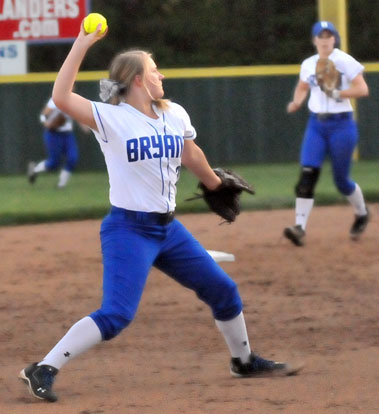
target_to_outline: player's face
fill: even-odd
[[[149,92],[152,98],[159,99],[163,97],[164,93],[162,81],[164,79],[164,75],[159,72],[154,60],[149,57],[147,60],[145,68],[145,85]]]
[[[335,42],[335,38],[333,34],[328,30],[323,30],[319,35],[314,38],[314,43],[316,47],[319,54],[325,54],[325,53],[329,54],[333,51]]]

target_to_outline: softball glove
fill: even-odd
[[[339,98],[339,89],[341,85],[341,73],[337,70],[335,65],[333,61],[327,58],[319,58],[316,64],[316,78],[317,82],[321,89],[326,95],[335,99]]]
[[[222,168],[216,168],[213,170],[223,183],[215,190],[210,190],[201,182],[198,186],[202,193],[188,200],[203,198],[211,210],[223,218],[226,222],[230,223],[236,221],[236,216],[240,214],[241,208],[240,197],[242,192],[244,191],[250,194],[255,194],[253,187],[243,178],[231,170]]]

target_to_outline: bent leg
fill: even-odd
[[[236,284],[216,262],[212,258],[204,248],[191,234],[183,225],[176,220],[171,224],[167,241],[163,248],[154,265],[184,286],[196,292],[197,296],[203,301],[211,307],[215,320],[226,321],[232,319],[242,312],[242,302]]]
[[[320,170],[326,156],[327,148],[324,128],[317,118],[311,116],[308,121],[303,139],[300,156],[301,170],[299,178],[295,186],[295,225],[287,227],[283,230],[283,235],[292,242],[295,246],[304,246],[305,232],[309,217],[314,204],[314,191],[319,178]]]
[[[238,292],[236,284],[211,257],[200,244],[178,221],[174,221],[167,245],[155,263],[156,266],[187,288],[194,290],[199,298],[209,305],[212,310],[216,325],[223,336],[232,358],[238,358],[245,363],[249,360],[251,352],[249,341],[242,309],[242,302]]]
[[[354,192],[355,188],[355,183],[350,178],[350,172],[352,161],[352,156],[357,143],[358,135],[355,121],[351,120],[347,120],[343,122],[339,122],[330,134],[330,154],[335,185],[343,195],[348,196]]]

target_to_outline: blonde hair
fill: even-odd
[[[119,93],[114,96],[110,99],[110,103],[117,106],[122,100],[123,97],[127,95],[136,76],[139,75],[144,79],[147,59],[152,58],[152,54],[142,50],[130,50],[121,53],[116,56],[111,63],[109,71],[109,78],[119,84]],[[153,103],[159,108],[163,110],[167,109],[169,100],[164,99],[152,99]]]

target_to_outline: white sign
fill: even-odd
[[[0,75],[27,74],[27,49],[25,41],[0,41]]]

